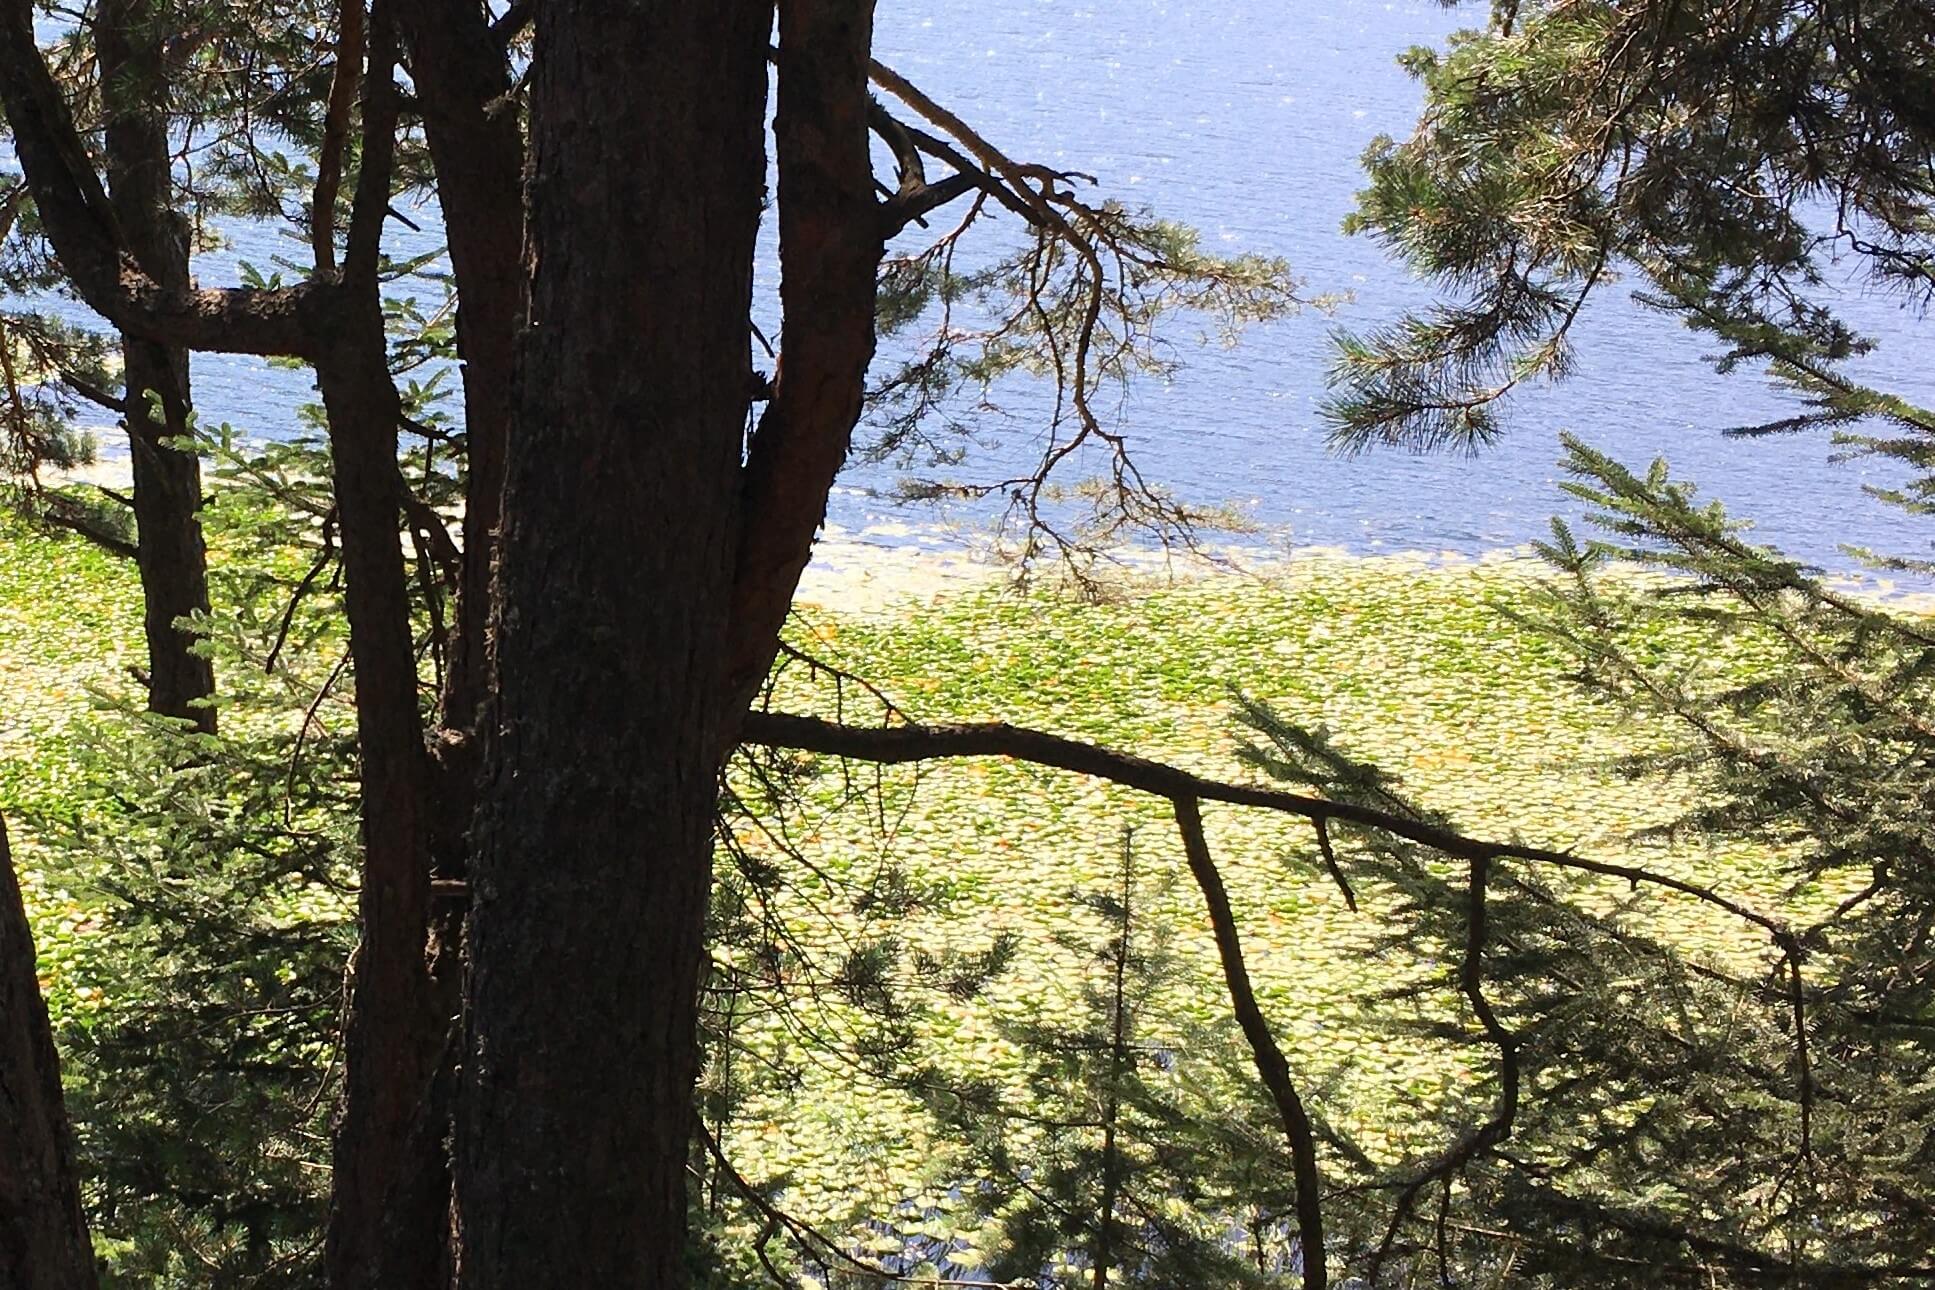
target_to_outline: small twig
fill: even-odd
[[[1348,909],[1353,913],[1357,911],[1357,904],[1354,892],[1339,864],[1332,845],[1326,820],[1322,817],[1316,817],[1313,822],[1321,853],[1330,875],[1340,890]]]
[[[337,521],[337,512],[333,506],[324,517],[322,531],[322,548],[313,564],[299,581],[282,615],[276,635],[263,664],[263,672],[270,675],[274,672],[292,627],[294,617],[300,604],[313,589],[316,582],[336,555],[335,536]]]

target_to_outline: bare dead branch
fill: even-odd
[[[1250,1049],[1256,1070],[1277,1109],[1291,1150],[1296,1187],[1296,1208],[1304,1290],[1325,1290],[1329,1280],[1323,1233],[1321,1184],[1312,1124],[1290,1074],[1288,1063],[1257,1003],[1242,952],[1238,930],[1228,896],[1205,840],[1197,797],[1183,793],[1171,799],[1188,862],[1208,910],[1232,1007]]]

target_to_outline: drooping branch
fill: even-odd
[[[1327,1259],[1323,1233],[1321,1182],[1312,1123],[1291,1076],[1288,1064],[1256,999],[1242,951],[1238,929],[1227,893],[1207,845],[1197,797],[1184,794],[1171,799],[1189,866],[1208,910],[1230,1000],[1259,1076],[1276,1107],[1291,1149],[1296,1190],[1296,1209],[1304,1290],[1324,1290],[1328,1283]]]
[[[32,494],[35,518],[42,522],[72,533],[116,557],[132,561],[139,557],[136,544],[101,524],[84,506],[60,492],[44,488],[35,488]]]
[[[1313,823],[1320,851],[1330,876],[1338,887],[1350,912],[1355,913],[1357,909],[1355,892],[1339,864],[1332,843],[1327,822],[1322,818],[1316,818]]]

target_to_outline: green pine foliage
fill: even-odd
[[[206,622],[203,645],[223,668],[223,737],[201,736],[106,689],[97,693],[95,712],[65,734],[76,782],[31,819],[42,864],[88,915],[60,969],[64,1006],[56,1008],[90,1209],[109,1283],[134,1287],[302,1287],[319,1285],[343,966],[354,941],[357,770],[339,604],[324,575],[304,582],[322,543],[317,523],[261,489],[233,483],[219,490],[209,519],[222,549],[218,593],[235,611]]]
[[[1500,400],[1524,382],[1566,375],[1572,325],[1591,294],[1623,272],[1636,276],[1639,298],[1719,343],[1717,367],[1758,366],[1803,401],[1796,416],[1746,430],[1839,429],[1865,445],[1924,463],[1935,413],[1865,382],[1855,361],[1873,348],[1841,311],[1847,282],[1893,294],[1919,313],[1935,288],[1935,114],[1935,14],[1923,0],[1690,0],[1500,0],[1485,31],[1465,33],[1445,51],[1413,50],[1406,61],[1428,96],[1422,120],[1407,140],[1378,139],[1365,156],[1370,182],[1348,227],[1372,235],[1451,297],[1367,335],[1341,337],[1330,416],[1340,446],[1480,447],[1498,434]]]
[[[945,1220],[939,1235],[966,1233],[907,1270],[908,1275],[971,1276],[1047,1288],[1104,1287],[1259,1286],[1283,1284],[1296,1258],[1285,1217],[1291,1207],[1287,1153],[1256,1105],[1219,1106],[1202,1077],[1241,1052],[1229,1028],[1188,1028],[1151,1005],[1178,982],[1165,921],[1142,907],[1143,886],[1168,886],[1174,876],[1153,882],[1125,829],[1114,887],[1071,893],[1070,900],[1107,934],[1098,945],[1073,928],[1056,939],[1088,963],[1076,1011],[1020,1018],[1001,1027],[1004,1038],[1024,1054],[1022,1075],[1030,1097],[1018,1106],[1001,1083],[961,1079],[944,1064],[931,1065],[916,1081],[924,1102],[957,1152],[963,1179],[951,1190],[960,1205],[921,1218]],[[918,1242],[899,1257],[907,1263],[926,1251]]]

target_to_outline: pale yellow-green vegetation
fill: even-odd
[[[916,720],[1006,719],[1141,752],[1210,776],[1252,781],[1231,716],[1236,691],[1267,701],[1289,720],[1328,728],[1341,746],[1402,776],[1412,799],[1450,815],[1463,830],[1642,864],[1770,905],[1784,892],[1770,855],[1749,845],[1633,844],[1628,835],[1681,813],[1691,786],[1627,781],[1609,763],[1653,738],[1570,686],[1559,651],[1507,615],[1529,606],[1537,572],[1523,564],[1434,567],[1415,561],[1326,558],[1294,561],[1259,579],[1225,576],[1145,589],[1108,605],[980,591],[889,616],[859,618],[820,608],[801,615],[800,647],[874,681]],[[1147,888],[1142,916],[1171,933],[1180,969],[1148,1026],[1182,1061],[1242,1058],[1234,1035],[1209,1033],[1228,1013],[1209,930],[1166,803],[1078,777],[996,759],[852,776],[831,773],[788,836],[820,871],[863,884],[884,855],[904,866],[911,886],[945,894],[895,929],[905,943],[930,951],[983,949],[999,931],[1019,934],[1025,947],[1016,966],[973,1002],[948,1009],[931,1049],[960,1070],[1022,1071],[1001,1021],[1066,1017],[1098,970],[1086,951],[1108,933],[1070,894],[1112,886],[1123,825],[1131,825]],[[1479,1083],[1479,1073],[1381,1024],[1410,1011],[1460,1020],[1460,1001],[1440,987],[1422,1003],[1365,1007],[1375,992],[1415,978],[1444,983],[1446,966],[1379,951],[1389,894],[1362,888],[1356,915],[1323,872],[1309,825],[1263,812],[1214,806],[1206,814],[1209,837],[1234,899],[1256,982],[1286,1050],[1327,1111],[1381,1155],[1428,1145],[1418,1134]],[[894,1094],[841,1067],[809,1068],[805,1089],[757,1104],[735,1135],[738,1156],[794,1180],[788,1203],[830,1220],[853,1212],[856,1187],[874,1194],[857,1212],[876,1213],[923,1170],[946,1177],[945,1156]],[[1639,893],[1636,915],[1696,955],[1740,961],[1765,955],[1765,937],[1685,897]],[[1602,909],[1634,897],[1622,885],[1544,876]],[[1758,662],[1750,641],[1706,662],[1736,676]],[[801,684],[781,698],[831,715],[825,687]],[[833,907],[841,898],[808,874],[803,889]],[[807,931],[832,956],[838,939],[823,922]],[[848,689],[849,719],[868,719],[866,700]],[[1221,1076],[1197,1070],[1212,1098]]]
[[[805,605],[793,630],[799,648],[872,682],[916,720],[1002,719],[1097,741],[1219,777],[1254,781],[1231,710],[1240,690],[1401,776],[1407,793],[1469,831],[1643,864],[1770,906],[1784,894],[1774,857],[1748,844],[1633,843],[1628,835],[1683,811],[1690,787],[1623,780],[1609,763],[1659,734],[1632,728],[1568,684],[1560,651],[1507,615],[1530,606],[1536,574],[1521,563],[1434,567],[1418,562],[1327,557],[1289,561],[1256,578],[1228,574],[1134,589],[1113,604],[1008,595],[982,585],[867,614]],[[929,953],[983,950],[1002,932],[1021,939],[1017,961],[976,999],[946,1001],[928,1025],[923,1056],[962,1073],[1013,1078],[1018,1105],[1056,1091],[1021,1087],[1021,1061],[1003,1022],[1055,1018],[1076,1008],[1106,929],[1070,896],[1114,885],[1125,826],[1132,827],[1144,928],[1170,936],[1178,967],[1144,1025],[1149,1039],[1176,1049],[1179,1071],[1213,1096],[1239,1046],[1224,1030],[1227,1008],[1198,892],[1187,880],[1167,803],[1095,782],[997,759],[888,770],[819,766],[800,809],[782,819],[737,824],[748,851],[776,856],[770,829],[811,862],[781,900],[797,938],[836,965],[852,938],[879,934],[854,909],[853,895],[889,860],[923,898],[892,929],[903,945]],[[1262,812],[1209,806],[1208,836],[1231,892],[1259,992],[1294,1066],[1325,1112],[1381,1155],[1421,1146],[1426,1116],[1481,1090],[1482,1073],[1371,1022],[1370,1012],[1462,1016],[1455,996],[1438,987],[1417,1002],[1366,1008],[1378,991],[1411,979],[1444,980],[1445,967],[1376,949],[1390,927],[1388,894],[1362,884],[1354,915],[1324,873],[1308,825]],[[63,734],[88,715],[91,687],[126,687],[138,650],[138,599],[131,570],[76,541],[36,537],[12,525],[0,531],[0,802],[11,816],[57,805],[76,785]],[[908,1098],[771,1022],[738,1035],[803,1078],[798,1087],[750,1084],[727,1135],[742,1169],[760,1179],[788,1178],[787,1204],[808,1217],[842,1223],[949,1180],[951,1165]],[[1764,939],[1685,898],[1586,882],[1583,898],[1608,909],[1618,901],[1696,955],[1747,961],[1765,952]],[[28,875],[44,955],[57,976],[62,943],[86,932],[86,912],[31,866]],[[781,705],[833,715],[830,689],[796,664],[778,682]],[[850,1009],[828,1001],[797,1022],[833,1034],[862,1023]],[[1750,642],[1706,663],[1736,675],[1758,665]],[[849,686],[847,720],[878,720],[878,706]]]
[[[0,518],[0,811],[9,820],[19,878],[32,920],[46,986],[59,987],[55,974],[88,924],[86,908],[41,867],[31,836],[22,832],[21,813],[51,807],[79,788],[78,766],[63,753],[63,734],[90,711],[89,688],[126,682],[126,666],[139,663],[140,597],[132,572],[114,557],[77,540],[33,534],[14,520]]]

